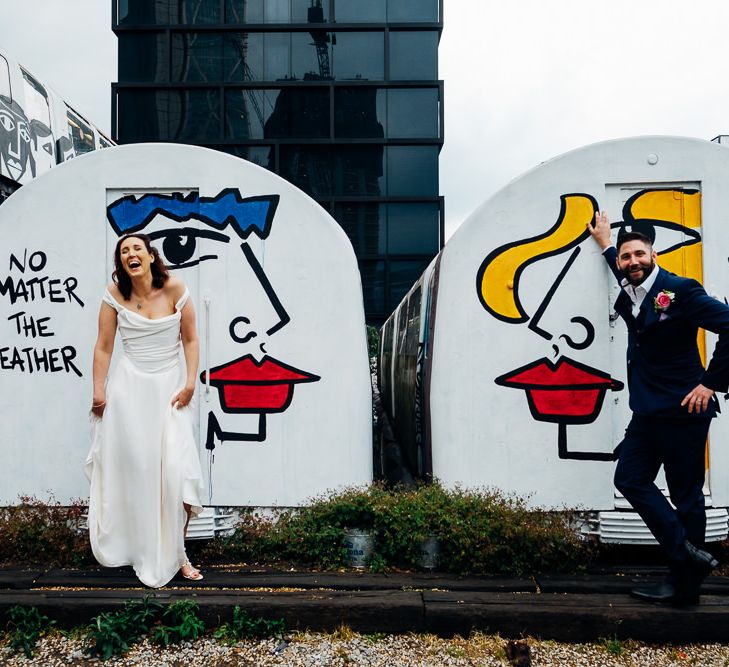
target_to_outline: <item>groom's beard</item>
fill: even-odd
[[[640,285],[651,273],[655,267],[655,260],[651,257],[650,262],[646,264],[638,262],[626,268],[621,270],[622,275],[626,278],[631,285],[636,286]]]

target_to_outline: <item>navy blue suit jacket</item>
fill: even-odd
[[[686,395],[699,384],[718,392],[726,392],[729,385],[729,306],[709,296],[696,280],[681,277],[660,268],[658,275],[650,291],[643,301],[637,319],[632,314],[633,303],[623,289],[613,308],[625,320],[628,330],[627,363],[631,410],[638,415],[684,417],[716,416],[716,403],[712,400],[706,412],[689,414],[687,406],[681,407],[680,403]],[[703,368],[697,344],[697,331],[699,326],[720,335],[707,370]],[[654,299],[663,289],[674,293],[675,297],[663,315],[655,309]],[[616,266],[617,250],[613,247],[604,252],[605,259],[618,280],[623,279]]]

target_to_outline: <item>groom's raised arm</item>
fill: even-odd
[[[603,211],[599,211],[595,213],[594,223],[591,221],[587,223],[587,229],[590,235],[600,248],[609,267],[616,279],[620,282],[622,277],[617,266],[617,251],[612,242],[611,235],[611,228],[607,214]]]

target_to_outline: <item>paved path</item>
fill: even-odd
[[[163,603],[195,595],[206,623],[213,626],[229,618],[235,605],[266,618],[284,618],[289,629],[332,630],[343,624],[363,633],[432,632],[446,637],[456,633],[466,636],[473,629],[509,637],[531,636],[570,642],[585,642],[607,637],[628,638],[657,643],[726,642],[729,619],[729,577],[711,577],[705,582],[700,605],[682,608],[641,603],[627,595],[631,586],[659,580],[666,572],[650,567],[610,568],[590,574],[571,576],[537,576],[533,578],[464,577],[440,574],[377,574],[350,572],[332,573],[259,571],[234,566],[204,567],[205,580],[197,584],[178,577],[167,587],[156,590],[143,588],[129,568],[44,569],[0,569],[0,615],[15,604],[34,606],[66,627],[84,623],[100,612],[116,609],[127,600],[150,594]]]

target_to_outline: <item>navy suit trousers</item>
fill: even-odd
[[[616,486],[642,518],[671,560],[678,561],[685,557],[683,546],[685,539],[701,549],[704,543],[706,519],[703,490],[705,474],[705,443],[711,421],[710,417],[680,418],[634,415],[626,430],[625,437],[620,446],[614,481]],[[654,482],[663,463],[670,497],[676,509],[672,507]]]

